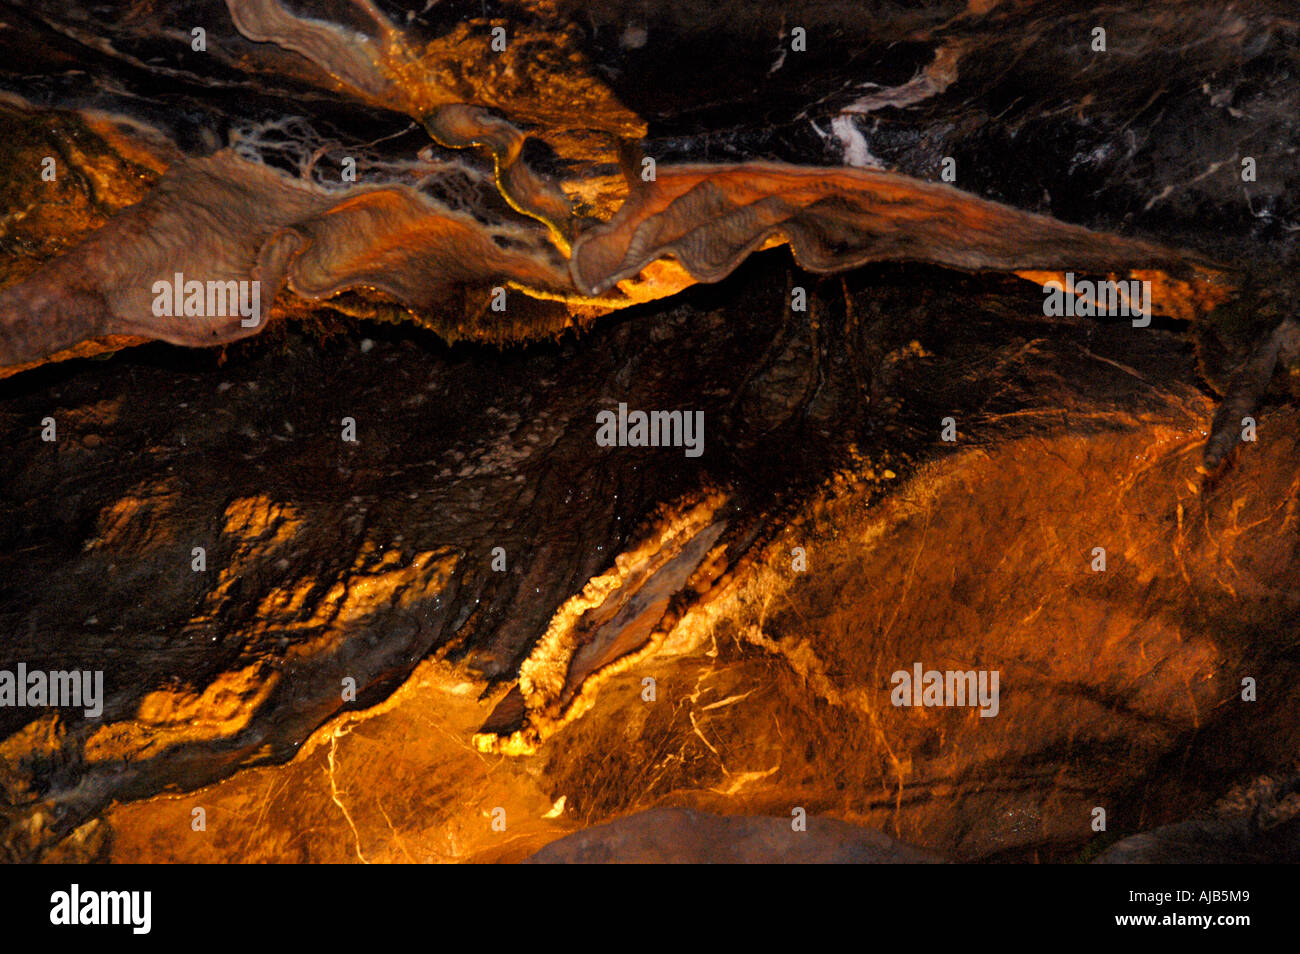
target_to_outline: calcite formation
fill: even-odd
[[[0,216],[0,598],[0,673],[92,674],[93,705],[10,704],[0,685],[0,843],[8,860],[219,861],[995,861],[1295,860],[1297,681],[1296,278],[1300,43],[1288,4],[926,2],[906,11],[878,4],[520,0],[426,3],[203,0],[187,5],[0,3],[0,151],[7,187]]]

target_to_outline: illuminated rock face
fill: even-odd
[[[337,2],[311,19],[274,0],[198,4],[192,25],[153,10],[112,18],[63,3],[5,7],[0,78],[9,194],[0,242],[0,381],[0,671],[102,671],[103,713],[0,705],[0,837],[10,858],[330,861],[667,859],[834,860],[1294,857],[1296,724],[1294,407],[1284,403],[1300,343],[1293,321],[1297,105],[1295,39],[1281,11],[982,5],[863,15],[858,5],[667,2],[646,20],[645,4],[439,4],[410,16]],[[1152,322],[1044,306],[1073,277],[1147,283]],[[602,439],[615,408],[680,413],[706,441]],[[264,321],[186,308],[184,280],[259,284]],[[997,699],[895,705],[896,677],[921,668],[997,692]],[[803,50],[782,32],[798,19],[808,34]],[[182,307],[156,308],[159,281]],[[206,49],[175,40],[202,26]],[[1110,50],[1091,49],[1101,16]]]

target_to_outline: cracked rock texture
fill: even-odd
[[[257,337],[202,351],[103,333],[74,308],[47,313],[86,340],[6,369],[0,391],[0,669],[102,669],[105,711],[0,707],[0,843],[8,860],[87,861],[1294,861],[1300,743],[1300,575],[1295,354],[1279,324],[1294,314],[1300,36],[1287,4],[890,3],[694,1],[377,4],[401,33],[405,60],[338,58],[330,30],[262,43],[284,11],[376,33],[358,6],[194,1],[180,26],[205,25],[208,56],[177,42],[177,15],[151,3],[0,3],[0,151],[8,187],[0,216],[0,285],[69,274],[48,266],[144,199],[178,163],[221,159],[339,199],[341,160],[355,158],[359,186],[431,200],[498,237],[502,254],[564,256],[496,187],[491,157],[430,142],[426,112],[463,101],[523,129],[519,165],[565,193],[582,216],[609,222],[628,194],[621,165],[725,164],[743,188],[748,162],[858,166],[936,182],[947,157],[969,196],[1212,262],[1213,282],[1154,272],[1161,303],[1153,322],[1043,316],[1042,274],[1000,262],[972,273],[901,260],[812,275],[782,247],[757,251],[714,285],[661,260],[621,289],[618,308],[510,293],[511,310],[495,319],[482,281],[409,310],[372,287],[317,301],[285,292]],[[891,673],[923,667],[1000,672],[1000,712],[891,705]],[[597,445],[596,414],[618,407],[705,412],[705,452]],[[1256,417],[1256,441],[1231,440],[1216,471],[1200,465],[1222,398],[1233,416]],[[494,24],[509,25],[509,58],[486,59]],[[203,235],[170,234],[157,244],[201,255]],[[792,25],[808,29],[807,51],[788,49]],[[37,175],[47,154],[63,171],[54,183]],[[1094,26],[1107,28],[1107,52],[1089,49]],[[808,832],[790,830],[792,809],[806,810]]]

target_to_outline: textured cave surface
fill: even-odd
[[[103,669],[104,714],[0,707],[0,846],[9,861],[144,861],[1294,861],[1300,858],[1300,584],[1295,234],[1300,231],[1300,30],[1283,4],[716,2],[376,4],[421,60],[397,72],[348,55],[331,75],[297,49],[241,34],[231,10],[278,9],[373,34],[374,20],[354,3],[42,3],[0,3],[0,149],[8,185],[0,216],[0,661],[0,669]],[[629,194],[619,166],[655,156],[667,190],[684,168],[775,195],[827,267],[782,247],[757,249],[704,275],[595,248]],[[118,260],[238,275],[283,226],[319,255],[293,259],[264,331],[168,329],[136,317],[143,293]],[[771,169],[858,166],[934,183],[943,157],[957,158],[957,190],[1051,222],[1030,242],[1026,217],[964,249],[985,205],[914,227],[889,209],[864,221],[844,188],[808,213]],[[458,102],[485,109],[523,132],[517,189],[547,209],[563,186],[596,271],[569,271],[563,248],[494,186],[492,156],[431,141]],[[1150,328],[1119,318],[1044,318],[1039,274],[1077,261],[1079,272],[1160,268],[1168,286]],[[915,664],[1001,672],[1001,712],[893,707],[889,674]],[[705,412],[705,452],[596,446],[595,414],[618,406]],[[357,157],[359,202],[337,181],[343,156]],[[1236,445],[1232,417],[1258,417],[1258,441]],[[491,286],[514,280],[504,316],[488,308]],[[493,60],[487,38],[507,24],[510,52]],[[809,30],[807,52],[785,50],[793,24]],[[1089,51],[1092,26],[1106,26],[1109,52]],[[867,244],[888,254],[818,242],[826,234]],[[38,177],[47,154],[64,170],[53,184]],[[792,808],[806,810],[808,832],[790,831]],[[207,29],[207,53],[188,46],[196,25]],[[918,185],[896,207],[927,208]],[[1242,678],[1257,680],[1258,701],[1241,701]]]

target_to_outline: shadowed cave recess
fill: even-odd
[[[1300,28],[1292,4],[1023,0],[952,2],[189,0],[182,2],[0,2],[0,436],[0,856],[10,861],[207,862],[651,861],[1100,862],[1300,861],[1300,481],[1298,477]],[[35,696],[29,674],[72,673],[87,692],[73,705],[57,675]]]

